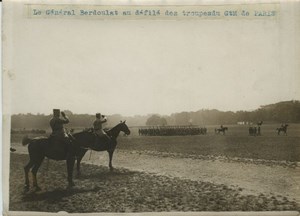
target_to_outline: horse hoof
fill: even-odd
[[[69,182],[67,189],[68,188],[69,189],[75,186],[74,182]]]
[[[29,185],[25,185],[23,189],[25,193],[29,191]]]
[[[38,186],[37,185],[34,189],[35,192],[41,191],[41,188]]]
[[[72,190],[74,187],[75,186],[68,185],[66,189],[68,190]]]
[[[114,168],[113,167],[109,167],[110,171],[114,171]]]

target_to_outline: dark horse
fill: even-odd
[[[69,187],[75,186],[72,179],[74,163],[75,163],[75,155],[79,150],[78,146],[74,148],[74,152],[70,153],[65,143],[55,142],[57,143],[51,143],[49,137],[37,137],[32,139],[25,136],[22,141],[23,146],[28,145],[28,151],[30,159],[28,163],[24,168],[25,176],[25,182],[24,191],[28,191],[30,186],[29,183],[29,177],[28,175],[31,168],[33,182],[33,186],[37,192],[40,188],[37,183],[37,172],[43,161],[45,157],[55,160],[66,160],[67,164],[68,177]]]
[[[222,131],[223,135],[225,135],[225,131],[228,130],[228,127],[224,127],[216,129],[215,128],[215,133],[218,134],[220,134]]]
[[[103,151],[107,151],[109,154],[109,166],[110,170],[113,170],[112,161],[113,154],[115,149],[117,145],[117,138],[119,134],[121,131],[128,135],[130,134],[130,131],[124,121],[120,123],[111,129],[107,131],[106,132],[111,139],[111,143],[103,142],[100,141],[96,143],[95,140],[95,135],[93,132],[85,131],[80,132],[76,133],[73,134],[76,143],[80,146],[81,146],[82,150],[77,156],[77,174],[80,175],[80,163],[83,157],[88,150]]]
[[[58,153],[54,149],[53,145],[49,141],[49,137],[39,137],[32,139],[24,137],[22,142],[23,146],[28,144],[28,149],[30,160],[28,164],[24,167],[25,175],[25,186],[24,188],[27,192],[29,189],[29,179],[28,174],[30,169],[32,169],[33,181],[33,186],[37,191],[40,190],[37,181],[36,175],[39,168],[45,157],[56,160],[67,160],[68,182],[68,187],[74,186],[73,177],[73,169],[75,161],[75,157],[68,157],[67,147],[66,149],[62,143],[63,152]],[[79,167],[80,162],[82,158],[88,149],[87,148],[95,149],[99,151],[108,150],[110,157],[110,168],[112,155],[117,143],[116,139],[120,132],[122,131],[127,134],[131,134],[127,126],[124,121],[120,123],[106,133],[111,137],[112,143],[111,145],[98,143],[95,143],[95,137],[94,133],[90,132],[81,132],[73,134],[75,138],[72,142],[75,149],[74,153],[77,159],[77,167]]]
[[[288,124],[284,124],[286,125],[281,125],[281,127],[276,129],[277,131],[277,133],[279,136],[282,131],[286,136],[287,134],[287,130]]]

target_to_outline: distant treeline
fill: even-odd
[[[49,121],[52,117],[52,115],[37,114],[37,115],[32,114],[28,113],[29,114],[22,114],[12,115],[11,120],[11,128],[19,128],[24,129],[22,128],[30,129],[34,128],[35,129],[39,128],[40,129],[50,129]],[[77,128],[87,128],[92,127],[93,123],[95,119],[95,115],[83,114],[74,114],[69,111],[65,111],[66,115],[70,118],[70,123],[65,127],[70,128],[76,129]],[[105,125],[105,127],[113,127],[121,121],[126,120],[130,126],[141,125],[145,125],[146,120],[151,115],[145,116],[124,117],[118,114],[114,115],[108,115],[108,121]]]
[[[217,110],[201,110],[194,112],[183,112],[174,114],[163,118],[166,118],[168,124],[178,125],[187,124],[201,125],[220,124],[235,124],[239,122],[249,122],[256,123],[260,121],[278,123],[300,123],[300,101],[286,101],[284,102],[279,102],[279,103],[262,106],[260,108],[253,111],[241,111],[233,112],[229,111],[225,112]]]
[[[187,112],[175,113],[168,116],[152,115],[125,117],[118,114],[108,116],[108,122],[105,127],[111,127],[123,120],[127,120],[129,126],[160,125],[204,125],[227,124],[235,124],[238,122],[251,122],[255,123],[259,121],[279,123],[300,123],[300,101],[287,101],[263,106],[253,111],[240,111],[234,112],[228,111],[226,112],[213,109],[213,110],[204,109],[194,112]],[[12,116],[11,122],[12,128],[30,128],[49,129],[49,121],[53,115],[46,115],[40,114],[36,115],[30,114],[18,114]],[[70,123],[68,124],[68,128],[86,128],[91,127],[95,118],[94,115],[84,114],[74,114],[67,110],[66,113],[70,119]]]

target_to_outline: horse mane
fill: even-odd
[[[121,122],[119,123],[113,127],[105,131],[108,133],[109,133],[114,130],[120,125],[123,123]]]
[[[87,128],[89,129],[85,129],[79,132],[74,133],[73,135],[86,134],[91,134],[91,133],[93,134],[94,133],[94,129],[92,128]],[[107,130],[105,129],[103,130],[107,133],[108,133],[112,131],[117,128],[120,124],[123,124],[121,123],[123,122],[117,124],[117,125]]]

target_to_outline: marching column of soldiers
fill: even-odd
[[[181,136],[190,135],[203,135],[207,134],[207,128],[203,127],[204,128],[189,126],[163,126],[159,127],[153,127],[143,128],[139,128],[139,135],[142,136],[173,136],[177,135]]]

